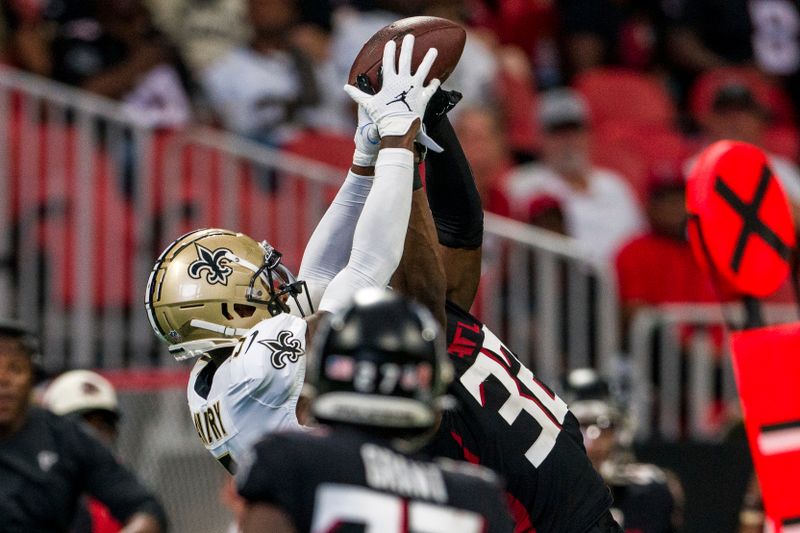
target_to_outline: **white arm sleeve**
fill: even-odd
[[[314,308],[318,308],[324,292],[331,280],[347,265],[353,243],[353,236],[355,228],[372,185],[373,180],[372,176],[360,176],[348,171],[347,176],[332,203],[315,229],[305,249],[298,277],[306,283]]]
[[[350,257],[346,267],[336,275],[325,291],[319,309],[325,311],[335,312],[348,304],[358,289],[371,286],[385,287],[399,264],[402,254],[411,208],[413,181],[413,153],[409,150],[397,148],[380,149],[375,168],[374,183],[355,229]]]

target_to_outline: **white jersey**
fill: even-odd
[[[291,314],[281,314],[258,323],[244,336],[231,355],[214,371],[215,365],[209,356],[202,357],[193,368],[187,389],[188,402],[192,418],[199,437],[211,454],[230,470],[230,462],[240,463],[243,456],[265,433],[301,428],[296,416],[296,406],[304,381],[307,322]]]

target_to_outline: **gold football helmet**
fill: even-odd
[[[170,344],[169,351],[179,360],[190,358],[216,349],[233,347],[247,331],[261,321],[283,312],[291,312],[287,299],[292,298],[295,309],[302,316],[312,313],[313,308],[304,282],[296,280],[293,274],[281,264],[281,254],[265,241],[259,243],[244,234],[221,229],[200,229],[183,235],[167,247],[157,260],[149,278],[145,298],[145,305],[149,320],[156,334]],[[306,293],[307,309],[297,297]]]

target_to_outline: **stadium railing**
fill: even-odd
[[[721,441],[741,416],[725,324],[740,325],[744,323],[744,310],[740,304],[728,304],[723,308],[716,304],[673,304],[641,310],[634,316],[629,331],[630,354],[627,381],[630,385],[627,395],[637,439],[641,441],[652,439],[675,441],[686,439],[697,441]],[[766,323],[773,324],[797,320],[797,306],[783,303],[770,303],[763,308]]]
[[[173,132],[147,128],[127,106],[15,70],[0,70],[0,124],[5,130],[0,146],[0,228],[0,296],[8,303],[0,313],[15,316],[43,333],[45,364],[50,371],[73,367],[119,368],[175,365],[151,333],[142,304],[147,277],[158,252],[181,233],[202,226],[226,226],[268,240],[280,250],[289,266],[297,269],[305,242],[345,174],[341,170],[200,125]],[[486,220],[484,274],[476,311],[545,381],[557,381],[567,368],[589,364],[605,366],[618,351],[617,305],[612,275],[596,265],[572,240],[489,214]]]

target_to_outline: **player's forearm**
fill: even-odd
[[[416,300],[426,306],[444,328],[446,318],[445,314],[446,278],[439,247],[436,243],[436,231],[424,189],[420,188],[413,192],[411,212],[401,261],[391,280],[392,288]]]
[[[342,186],[312,235],[305,249],[298,277],[306,282],[313,305],[317,308],[324,293],[332,279],[347,265],[352,247],[355,228],[372,186],[372,174],[362,167],[358,167],[364,174],[355,172],[355,166],[348,174]]]
[[[375,167],[374,182],[354,231],[352,248],[347,266],[333,279],[326,290],[319,307],[320,310],[335,311],[346,305],[355,291],[361,288],[375,286],[382,287],[386,285],[400,262],[411,208],[414,156],[410,149],[416,132],[412,127],[405,136],[382,138],[381,147]]]
[[[426,162],[427,194],[437,231],[438,241],[442,245],[441,256],[447,283],[446,298],[468,311],[475,298],[480,278],[482,253],[481,248],[483,236],[483,211],[480,198],[471,169],[447,116],[429,125],[429,135],[445,149],[443,153],[429,153]]]
[[[442,153],[429,152],[426,161],[426,174],[429,178],[427,185],[428,199],[437,229],[440,243],[445,246],[455,248],[476,249],[481,245],[483,233],[483,213],[480,196],[469,164],[449,120],[446,116],[428,127],[428,134],[445,149]]]

